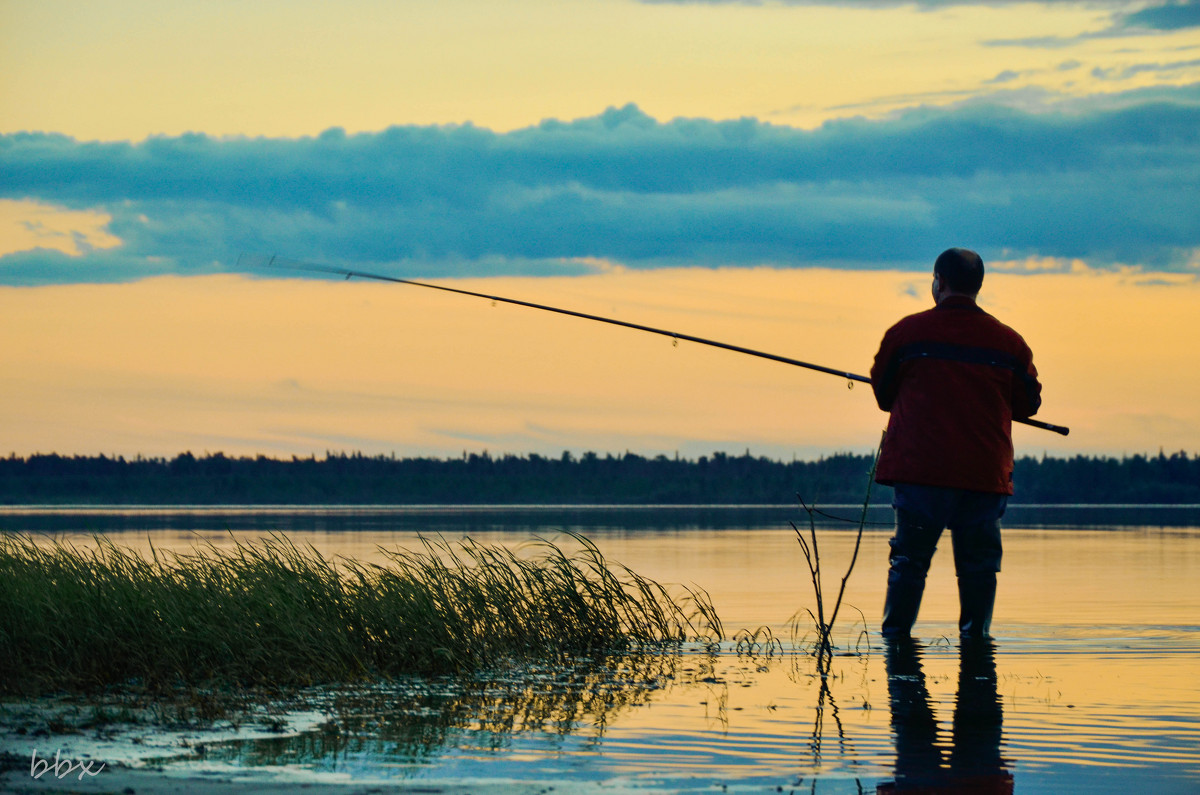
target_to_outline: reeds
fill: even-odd
[[[868,477],[853,553],[841,582],[832,609],[827,616],[815,519],[815,514],[820,512],[800,499],[801,506],[808,516],[809,536],[808,540],[795,524],[791,524],[808,566],[816,603],[816,613],[806,610],[815,627],[817,636],[813,646],[813,654],[817,660],[818,671],[823,679],[829,675],[834,651],[833,632],[837,617],[841,607],[847,583],[855,567],[870,506],[870,496],[884,439],[881,437]],[[790,621],[794,637],[800,634],[800,622],[796,613]]]
[[[223,550],[210,545],[188,552],[141,555],[99,536],[94,547],[79,547],[61,540],[38,542],[26,535],[0,535],[0,693],[38,693],[51,689],[86,690],[133,683],[150,689],[192,685],[306,685],[402,674],[476,670],[510,660],[627,651],[697,639],[720,638],[721,627],[705,592],[683,589],[678,595],[622,566],[608,563],[591,541],[572,535],[580,550],[570,556],[548,541],[529,559],[503,547],[425,540],[422,551],[388,551],[384,566],[324,556],[311,547],[300,548],[281,534]]]

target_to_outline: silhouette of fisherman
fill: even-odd
[[[1002,553],[1000,525],[1012,487],[1013,455],[1011,420],[1031,417],[1040,405],[1041,388],[1028,346],[1019,334],[980,308],[975,301],[983,282],[984,264],[977,252],[954,247],[942,253],[934,263],[932,287],[934,308],[903,318],[885,333],[870,374],[878,406],[890,414],[875,480],[894,487],[895,533],[892,539],[882,631],[886,638],[908,637],[917,618],[927,574],[939,538],[946,527],[951,529],[960,603],[960,636],[988,638]]]
[[[888,641],[886,652],[891,721],[896,753],[893,781],[878,784],[876,792],[882,795],[901,792],[922,795],[1012,795],[1015,783],[1001,755],[1003,709],[998,695],[994,645],[988,640],[967,641],[961,645],[957,696],[949,748],[944,743],[931,704],[921,663],[922,648],[916,641],[905,638]]]

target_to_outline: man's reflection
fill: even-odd
[[[910,638],[887,641],[886,657],[892,728],[895,740],[896,756],[894,781],[878,785],[877,793],[905,792],[950,795],[959,793],[1006,794],[1013,792],[1013,777],[1005,768],[1000,752],[1003,712],[998,695],[994,643],[989,640],[962,641],[957,696],[949,747],[941,737],[931,704],[921,664],[922,645]]]

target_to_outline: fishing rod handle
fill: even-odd
[[[1030,418],[1014,419],[1014,422],[1023,424],[1060,434],[1067,437],[1070,431],[1069,427],[1044,422]]]

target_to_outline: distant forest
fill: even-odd
[[[837,454],[815,460],[787,462],[717,453],[694,460],[633,455],[564,454],[560,457],[472,454],[450,459],[327,454],[324,458],[228,457],[220,453],[198,457],[186,452],[172,459],[44,455],[0,458],[0,504],[162,505],[195,504],[289,505],[308,504],[480,504],[609,504],[778,505],[794,503],[797,495],[817,504],[862,504],[871,463],[870,455]],[[1200,457],[1183,453],[1123,457],[1021,458],[1016,463],[1014,504],[1113,503],[1200,504]],[[889,503],[890,489],[875,486],[872,502]]]

